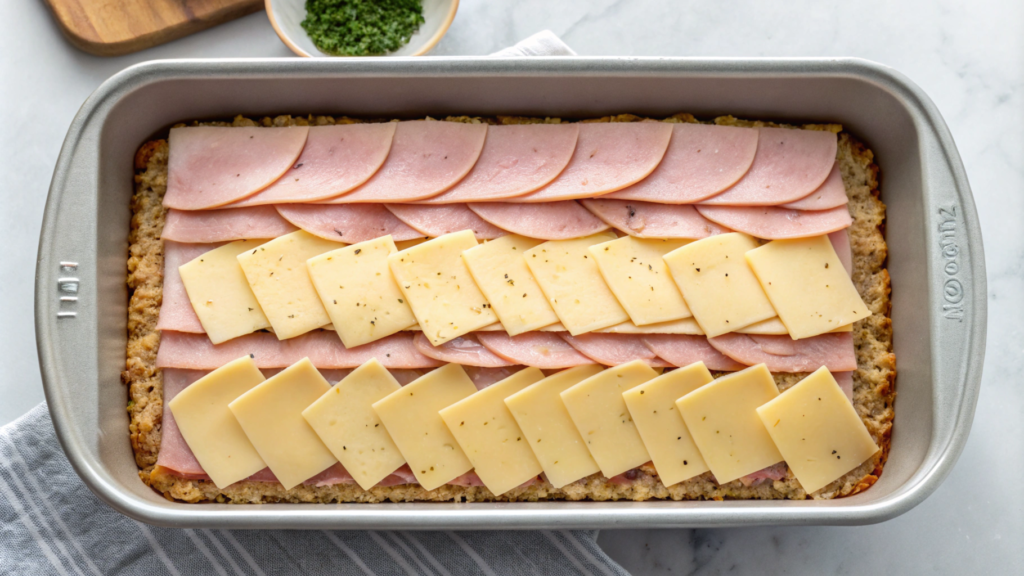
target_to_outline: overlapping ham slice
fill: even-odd
[[[255,207],[194,211],[168,210],[164,227],[161,235],[161,239],[187,243],[202,243],[225,242],[246,239],[273,238],[295,231],[296,227],[283,218],[272,206],[253,206]]]
[[[482,345],[474,335],[467,335],[453,339],[437,347],[432,345],[422,332],[417,332],[413,341],[416,348],[423,355],[445,363],[455,363],[468,366],[494,368],[510,366],[513,364],[498,356]]]
[[[558,334],[575,349],[596,362],[608,366],[615,366],[639,359],[654,367],[664,367],[673,365],[661,359],[635,335],[623,334],[611,334],[589,333],[573,336],[566,332]]]
[[[488,367],[464,366],[463,368],[479,391],[489,386],[501,381],[525,368],[520,365],[510,365],[502,367]]]
[[[764,362],[771,372],[812,372],[825,365],[830,371],[848,371],[855,370],[857,366],[852,334],[848,332],[823,334],[794,341],[787,335],[752,335],[731,333],[707,339],[711,346],[739,363],[750,366]]]
[[[613,122],[609,123],[580,123],[577,144],[571,160],[559,176],[544,187],[528,195],[516,197],[511,201],[522,202],[543,202],[591,197],[611,193],[636,183],[649,175],[658,166],[666,152],[672,133],[672,124],[658,122]]]
[[[389,155],[381,167],[367,182],[352,191],[324,202],[330,203],[405,202],[426,199],[444,192],[464,178],[473,167],[481,153],[487,132],[487,125],[437,121],[404,121],[397,124]]]
[[[832,372],[832,374],[837,383],[843,391],[847,398],[852,402],[853,400],[853,371],[843,371],[841,372]]]
[[[683,367],[698,361],[703,361],[709,370],[724,371],[736,371],[747,367],[722,354],[710,345],[707,338],[703,336],[683,335],[669,335],[645,335],[638,337],[654,354],[675,366]]]
[[[804,198],[783,205],[780,207],[798,210],[823,210],[839,206],[846,205],[848,201],[838,162],[836,162],[825,181],[820,187]]]
[[[570,239],[587,236],[608,229],[607,225],[573,200],[531,204],[501,203],[472,203],[467,206],[481,218],[499,228],[512,233],[533,238],[548,240]]]
[[[456,185],[439,195],[421,202],[431,204],[441,204],[500,200],[530,193],[546,185],[559,175],[570,161],[576,146],[579,132],[579,124],[531,124],[517,125],[489,126],[486,139],[480,156],[470,173]]]
[[[157,329],[202,334],[206,333],[192,306],[178,271],[180,266],[217,247],[219,244],[186,244],[165,240],[164,245],[164,270],[162,303],[160,308]]]
[[[478,239],[492,239],[505,235],[505,231],[482,219],[464,204],[427,205],[417,204],[386,204],[385,207],[400,220],[421,234],[420,236],[438,237],[450,233],[465,230],[472,230]]]
[[[673,205],[634,201],[599,198],[581,200],[582,204],[592,213],[609,225],[629,235],[642,238],[674,238],[697,239],[730,231],[702,217],[692,205]]]
[[[275,182],[295,164],[303,149],[309,130],[307,126],[289,127],[181,127],[170,130],[167,188],[163,203],[166,207],[184,210],[206,209],[225,205],[249,197]]]
[[[853,270],[852,249],[847,228],[828,234],[829,239],[838,257],[849,274],[852,276]]]
[[[390,234],[395,242],[421,238],[423,235],[400,220],[380,204],[318,205],[282,204],[276,206],[277,212],[290,223],[314,235],[328,240],[352,243],[362,242]]]
[[[167,369],[163,371],[163,408],[161,441],[156,465],[166,468],[180,475],[198,475],[205,476],[204,470],[185,441],[177,425],[169,406],[170,401],[186,387],[206,375],[208,371],[198,370],[188,370]]]
[[[587,364],[594,364],[595,362],[572,347],[555,332],[530,332],[511,337],[502,332],[478,332],[476,335],[480,343],[498,356],[512,363],[546,369],[561,369]]]
[[[853,223],[846,204],[828,210],[814,211],[795,210],[771,206],[709,206],[697,205],[696,209],[703,217],[724,227],[759,238],[772,240],[776,239],[799,238],[818,236],[847,228]]]
[[[665,155],[658,167],[647,177],[633,185],[608,195],[609,198],[636,201],[643,201],[667,204],[684,204],[696,202],[713,196],[732,186],[749,171],[757,150],[758,131],[752,128],[682,123],[673,125],[673,133]]]

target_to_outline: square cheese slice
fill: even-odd
[[[663,259],[664,255],[691,242],[687,240],[663,239],[641,239],[630,236],[625,236],[616,240],[591,246],[589,250],[596,261],[603,278],[627,313],[634,324],[641,326],[683,319],[692,316]]]
[[[241,240],[218,247],[179,267],[179,273],[191,303],[205,331],[213,344],[218,344],[237,337],[271,327],[270,323],[252,291],[237,259],[238,254],[250,251],[266,240]]]
[[[602,371],[603,367],[596,365],[583,365],[556,373],[506,398],[505,403],[516,420],[549,481],[557,489],[579,479],[597,473],[600,469],[590,453],[561,400],[560,393],[580,382]]]
[[[374,341],[415,325],[417,320],[391,272],[386,259],[398,250],[389,235],[335,250],[310,258],[306,263],[311,280],[329,317],[346,348],[351,348]]]
[[[602,371],[562,392],[560,396],[588,449],[606,477],[611,478],[648,462],[651,458],[639,434],[623,398],[623,393],[658,376],[658,373],[640,359]]]
[[[590,246],[615,239],[614,233],[603,232],[579,239],[548,241],[533,248],[526,253],[526,262],[541,288],[547,301],[554,310],[561,323],[572,335],[576,335],[626,322],[629,317],[605,282],[592,255],[588,250]]]
[[[424,489],[432,490],[469,471],[474,467],[439,414],[440,410],[474,394],[476,387],[460,365],[449,364],[428,373],[373,404],[374,409]]]
[[[274,239],[254,249],[240,253],[237,257],[252,290],[267,316],[278,339],[283,340],[295,337],[330,323],[330,319],[310,279],[306,264],[309,258],[345,246],[343,244],[322,239],[304,231],[300,230]]]
[[[228,407],[229,403],[263,382],[264,377],[250,356],[244,356],[213,371],[186,387],[171,400],[168,405],[187,444],[204,470],[219,489],[246,478],[265,468],[266,464],[247,437],[236,419]]]
[[[425,335],[434,346],[499,321],[486,298],[474,281],[461,255],[463,251],[477,246],[476,239],[471,229],[445,235],[390,255],[387,262]]]
[[[827,236],[773,241],[746,253],[746,258],[782,322],[793,339],[801,339],[825,333],[867,317],[871,314],[846,271]]]
[[[368,490],[404,464],[405,460],[372,407],[373,403],[400,389],[400,384],[383,366],[377,359],[371,359],[349,374],[304,410],[302,415],[331,452],[364,490]]]
[[[540,474],[542,468],[530,447],[528,441],[504,401],[509,396],[543,379],[544,375],[538,368],[529,367],[439,411],[441,416],[471,462],[477,474],[486,487],[495,495],[500,495]]]
[[[719,484],[724,484],[784,460],[755,410],[780,394],[770,373],[763,363],[740,371],[726,375],[680,398],[676,404],[700,452]]]
[[[538,329],[558,322],[558,318],[544,297],[539,285],[527,266],[524,257],[525,252],[538,245],[542,241],[510,234],[466,250],[462,256],[475,281],[491,305],[501,323],[510,336]]]
[[[708,337],[715,337],[773,317],[777,314],[745,258],[745,253],[757,247],[757,241],[750,236],[740,233],[729,233],[712,236],[693,242],[665,255],[664,259],[696,320]]]
[[[829,371],[822,367],[774,399],[757,408],[757,413],[778,449],[804,489],[809,494],[821,489],[873,456],[879,449],[871,437],[863,422]]]
[[[623,397],[662,483],[667,486],[692,478],[709,470],[685,424],[676,406],[677,399],[714,380],[702,361],[690,365],[666,373],[623,393]]]
[[[230,403],[229,407],[255,448],[285,489],[291,489],[333,465],[337,460],[302,415],[303,411],[330,389],[330,385],[308,359],[304,358],[245,393]]]

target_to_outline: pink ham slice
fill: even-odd
[[[163,391],[164,397],[163,406],[162,429],[160,448],[156,465],[166,468],[178,475],[198,475],[205,476],[205,472],[184,439],[175,421],[169,406],[170,401],[186,387],[206,375],[208,371],[196,370],[187,370],[165,369],[163,373]]]
[[[699,205],[695,208],[704,217],[724,227],[764,239],[804,238],[823,235],[847,228],[853,223],[846,205],[822,211],[803,211],[769,206],[765,207],[753,206],[705,206]]]
[[[444,204],[471,201],[493,201],[519,196],[532,192],[544,186],[556,178],[568,164],[576,147],[579,130],[579,124],[533,124],[521,125],[489,126],[486,139],[480,156],[472,170],[464,179],[447,191],[423,202],[430,204]]]
[[[838,162],[836,162],[825,181],[820,187],[804,198],[783,205],[780,207],[799,210],[823,210],[839,206],[846,205],[848,201]]]
[[[472,335],[467,335],[453,339],[437,347],[433,346],[422,333],[418,331],[414,338],[414,344],[417,350],[423,355],[445,363],[455,363],[469,366],[486,367],[492,368],[510,366],[511,363],[496,355],[487,348],[481,345],[477,338]]]
[[[669,205],[635,201],[617,200],[601,198],[582,200],[583,205],[592,213],[609,225],[629,235],[642,238],[677,238],[698,239],[729,231],[703,217],[691,205]]]
[[[162,303],[160,308],[157,329],[202,334],[206,332],[193,309],[178,271],[180,266],[216,248],[219,244],[185,244],[164,240],[164,271]]]
[[[314,235],[329,240],[355,243],[369,240],[390,234],[395,242],[420,238],[424,235],[408,226],[380,204],[339,205],[297,204],[285,205],[276,205],[277,212],[290,223]]]
[[[607,225],[573,200],[533,204],[497,203],[473,203],[468,205],[479,217],[493,225],[506,231],[528,237],[549,240],[571,239],[590,235],[608,229]]]
[[[812,372],[824,366],[831,371],[851,371],[857,368],[852,333],[829,333],[793,341],[788,335],[752,335],[732,333],[708,339],[710,344],[725,355],[742,364],[749,366],[764,363],[771,372]]]
[[[752,128],[683,123],[673,125],[673,133],[665,155],[658,167],[646,178],[628,188],[609,194],[609,198],[670,204],[683,204],[696,202],[718,194],[733,185],[743,177],[751,167],[757,149],[758,131]]]
[[[387,122],[310,127],[307,140],[301,154],[289,170],[280,179],[256,194],[233,204],[233,206],[250,206],[280,203],[311,202],[330,198],[350,191],[367,181],[378,171],[388,156],[397,123]]]
[[[639,359],[654,367],[664,367],[672,365],[657,357],[636,335],[626,334],[609,334],[587,333],[576,336],[572,336],[567,333],[556,333],[574,348],[597,363],[609,366],[615,366]]]
[[[747,367],[738,363],[722,354],[708,343],[708,339],[704,336],[684,335],[666,335],[644,335],[639,337],[642,343],[650,349],[654,354],[675,366],[683,367],[698,361],[703,361],[709,370],[724,371],[736,371]]]
[[[431,205],[409,204],[388,204],[384,206],[400,220],[421,234],[420,236],[438,237],[450,233],[469,229],[473,231],[478,239],[493,239],[504,235],[505,231],[485,221],[463,204]]]
[[[849,274],[852,276],[853,271],[852,250],[848,234],[848,230],[844,229],[828,234],[829,239],[838,257]]]
[[[752,164],[746,175],[733,186],[722,193],[701,201],[701,204],[731,206],[773,206],[795,201],[808,196],[822,185],[835,163],[837,148],[837,137],[832,132],[795,129],[771,128],[760,128],[757,150]]]
[[[237,208],[197,211],[183,211],[172,209],[168,211],[164,228],[160,237],[166,240],[189,243],[200,243],[223,242],[245,239],[274,238],[295,231],[296,227],[283,218],[272,206],[256,206],[248,208]]]
[[[301,127],[187,127],[175,128],[170,131],[167,190],[163,202],[166,207],[184,210],[206,209],[225,205],[249,197],[273,183],[292,167],[302,151],[310,128]]]
[[[519,365],[511,365],[503,367],[486,367],[464,366],[464,369],[479,391],[487,387],[503,380],[525,368]]]
[[[326,203],[405,202],[426,199],[442,193],[463,179],[473,167],[481,153],[487,132],[487,125],[437,121],[409,121],[398,123],[389,155],[377,173],[361,186],[350,192],[328,201]]]
[[[476,335],[481,344],[497,355],[512,363],[544,369],[558,369],[596,363],[579,352],[554,332],[530,332],[511,337],[503,332],[478,332]]]
[[[846,397],[852,402],[853,400],[853,371],[843,371],[841,372],[833,372],[832,374],[837,383],[843,391]]]
[[[739,478],[739,481],[745,486],[757,485],[769,480],[773,481],[782,480],[785,476],[788,468],[784,461]]]
[[[562,173],[549,184],[533,193],[515,198],[517,202],[543,202],[591,197],[611,193],[636,183],[646,177],[658,166],[666,152],[672,133],[672,125],[659,122],[637,122],[631,123],[613,122],[609,123],[580,123],[578,140],[574,154]]]

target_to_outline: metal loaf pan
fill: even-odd
[[[986,330],[986,282],[980,226],[965,173],[948,129],[932,102],[905,77],[884,66],[855,59],[494,58],[154,61],[129,68],[108,80],[86,101],[71,125],[57,164],[47,202],[36,270],[36,331],[45,392],[60,442],[77,473],[98,496],[124,514],[150,523],[177,527],[422,529],[702,527],[743,525],[864,524],[886,520],[909,510],[934,491],[953,466],[968,437],[980,385]],[[882,196],[888,207],[889,269],[892,277],[895,347],[899,363],[898,399],[891,454],[879,482],[862,494],[832,501],[616,502],[477,503],[473,504],[195,505],[169,502],[140,482],[127,434],[126,392],[118,377],[126,362],[126,254],[134,152],[141,143],[184,119],[316,113],[398,117],[457,114],[587,117],[626,112],[660,117],[683,111],[702,116],[725,114],[762,119],[840,122],[872,148],[882,172]],[[61,278],[78,278],[77,302],[62,302]],[[77,262],[77,269],[62,268],[61,262]]]

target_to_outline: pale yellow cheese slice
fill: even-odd
[[[400,389],[398,382],[375,357],[363,364],[339,382],[303,411],[302,415],[331,452],[364,490],[368,490],[404,464],[405,460],[372,407],[373,403]]]
[[[635,325],[642,326],[688,318],[692,316],[663,259],[664,255],[692,241],[688,240],[652,239],[639,239],[629,235],[618,239],[588,247],[591,255],[595,258],[602,276]]]
[[[510,234],[466,250],[462,256],[476,283],[487,299],[507,332],[513,336],[558,322],[558,317],[544,298],[540,287],[527,266],[524,257],[525,252],[541,243],[537,240]]]
[[[305,358],[253,388],[230,403],[229,407],[255,448],[286,490],[294,487],[332,466],[337,460],[302,415],[304,410],[329,390],[330,386],[309,360]]]
[[[476,473],[487,488],[495,495],[500,495],[541,474],[542,468],[530,447],[528,441],[504,401],[509,396],[543,379],[544,375],[538,368],[529,367],[439,411],[441,416],[471,462]]]
[[[541,288],[547,301],[554,310],[561,323],[572,335],[576,335],[626,322],[629,317],[605,282],[593,257],[588,250],[590,246],[614,239],[615,235],[610,232],[603,232],[579,239],[548,241],[533,248],[526,253],[526,262]]]
[[[212,343],[216,344],[269,327],[270,323],[252,291],[236,258],[238,254],[250,251],[266,240],[241,240],[218,247],[179,267],[179,272],[192,306]]]
[[[350,348],[374,341],[415,325],[416,319],[391,273],[387,261],[388,256],[398,251],[389,235],[327,252],[307,260],[308,273],[326,311],[344,345]]]
[[[389,266],[426,337],[434,346],[499,321],[486,298],[477,286],[461,256],[462,252],[477,245],[476,238],[470,229],[439,237],[390,255],[388,259]]]
[[[399,390],[395,391],[372,405],[422,487],[427,490],[432,490],[469,471],[473,466],[439,414],[439,411],[475,393],[477,389],[462,367],[456,364],[448,364],[424,375]]]
[[[772,241],[747,253],[746,258],[783,323],[793,339],[801,339],[829,332],[869,316],[871,313],[861,298],[827,236],[809,238]]]
[[[251,250],[240,253],[237,257],[252,290],[267,316],[279,340],[289,339],[325,325],[331,321],[310,279],[306,264],[309,258],[344,246],[344,244],[326,240],[301,230],[279,237]]]
[[[690,392],[714,380],[702,361],[668,372],[623,393],[623,397],[662,483],[667,486],[692,478],[709,470],[685,424],[676,406],[676,401]]]
[[[247,437],[236,419],[228,407],[229,403],[265,380],[251,357],[245,356],[215,370],[188,386],[172,399],[168,405],[187,444],[204,470],[219,489],[246,478],[265,468],[266,464]]]
[[[873,456],[879,450],[858,414],[828,370],[822,367],[774,399],[757,408],[757,413],[778,449],[804,489],[809,494],[821,489]]]
[[[564,391],[560,395],[577,429],[584,440],[588,449],[604,475],[609,478],[637,467],[652,460],[639,434],[623,398],[623,393],[658,376],[658,373],[640,359],[602,371]]]
[[[773,317],[777,314],[745,258],[745,253],[757,247],[756,239],[738,232],[712,236],[690,243],[664,256],[673,277],[696,320],[708,337],[715,337]]]
[[[556,373],[506,398],[505,402],[522,431],[550,483],[557,489],[579,479],[597,473],[600,469],[588,450],[559,396],[561,392],[602,371],[602,367],[595,365],[583,365]]]
[[[788,330],[777,316],[772,318],[750,325],[735,331],[737,333],[757,335],[788,335]],[[831,331],[832,332],[852,332],[852,324],[848,324]]]
[[[610,327],[593,331],[599,333],[642,334],[674,334],[703,335],[704,333],[693,317],[677,320],[664,322],[642,326],[638,326],[631,322],[627,322]]]
[[[676,404],[700,452],[719,484],[724,484],[782,461],[782,457],[757,414],[757,408],[779,395],[778,388],[764,363],[721,377],[709,384],[700,387],[679,399]]]

